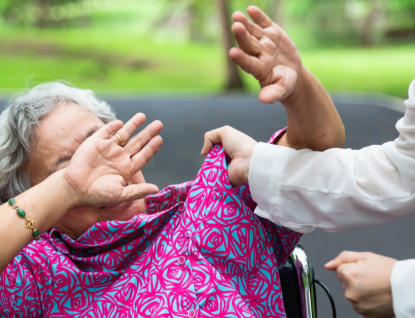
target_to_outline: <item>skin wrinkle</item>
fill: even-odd
[[[67,103],[59,106],[44,117],[35,132],[34,137],[36,147],[32,149],[32,153],[25,167],[25,169],[30,177],[31,185],[36,185],[42,181],[55,171],[65,168],[69,163],[74,153],[82,142],[105,124],[98,117],[82,107],[74,103]],[[118,205],[110,206],[87,207],[75,209],[68,212],[55,227],[71,237],[75,239],[83,233],[91,226],[96,223],[115,219],[120,220],[127,220],[132,218],[136,214],[141,213],[145,213],[145,199],[141,199],[123,203]],[[127,182],[136,184],[145,182],[144,177],[140,171]]]
[[[61,169],[60,167],[59,169],[60,164],[67,162],[68,164],[72,157],[72,155],[66,155],[60,157],[53,163],[52,164],[52,168],[49,172],[48,170],[49,175],[50,175],[54,172]],[[96,132],[98,129],[98,127],[96,127],[92,129],[86,134],[86,136],[80,139],[80,143],[81,143]]]

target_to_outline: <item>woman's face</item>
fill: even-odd
[[[87,110],[75,103],[65,103],[60,105],[42,119],[41,123],[35,131],[32,146],[31,145],[32,152],[29,160],[24,167],[30,178],[32,185],[36,185],[58,170],[65,168],[70,161],[74,153],[83,141],[105,124],[96,116]],[[136,214],[145,213],[145,199],[141,199],[125,203],[111,207],[89,207],[81,208],[69,211],[55,227],[59,229],[64,233],[74,238],[78,237],[95,223],[110,220],[128,220]],[[145,182],[142,172],[138,172],[128,183],[140,183]]]

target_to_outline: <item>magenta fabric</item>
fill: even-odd
[[[278,226],[258,217],[252,212],[255,207],[247,186],[232,188],[227,173],[228,160],[221,146],[217,145],[211,151],[194,181],[167,187],[156,195],[147,198],[147,215],[137,215],[128,221],[110,221],[96,224],[75,241],[54,228],[24,248],[2,274],[0,279],[0,314],[7,317],[285,317],[285,313],[277,268],[292,251],[300,238],[300,234]],[[281,135],[279,131],[271,140]]]

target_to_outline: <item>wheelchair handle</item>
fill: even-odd
[[[302,308],[301,309],[303,318],[317,318],[315,291],[313,281],[314,283],[314,274],[312,268],[304,251],[301,245],[297,245],[293,251],[290,256],[296,268],[297,275],[300,293],[301,301]]]
[[[336,312],[335,303],[330,291],[327,286],[314,278],[314,271],[312,266],[309,262],[307,256],[304,251],[301,245],[297,245],[294,250],[290,256],[296,269],[297,277],[300,293],[302,318],[317,318],[317,307],[316,296],[315,283],[321,286],[329,298],[332,309],[333,318],[337,318]]]

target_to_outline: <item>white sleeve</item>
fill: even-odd
[[[400,261],[395,264],[392,271],[391,280],[394,313],[395,313],[396,318],[411,318],[415,317],[415,260],[406,260],[404,261]]]
[[[322,152],[316,152],[309,150],[296,150],[285,147],[261,143],[256,146],[251,161],[248,178],[253,199],[257,203],[256,214],[291,229],[301,232],[308,232],[318,227],[328,231],[335,231],[391,221],[396,219],[415,214],[415,79],[410,86],[409,99],[404,102],[407,107],[405,115],[395,126],[401,135],[393,142],[389,142],[379,146],[370,146],[360,150],[340,149],[332,149]]]

